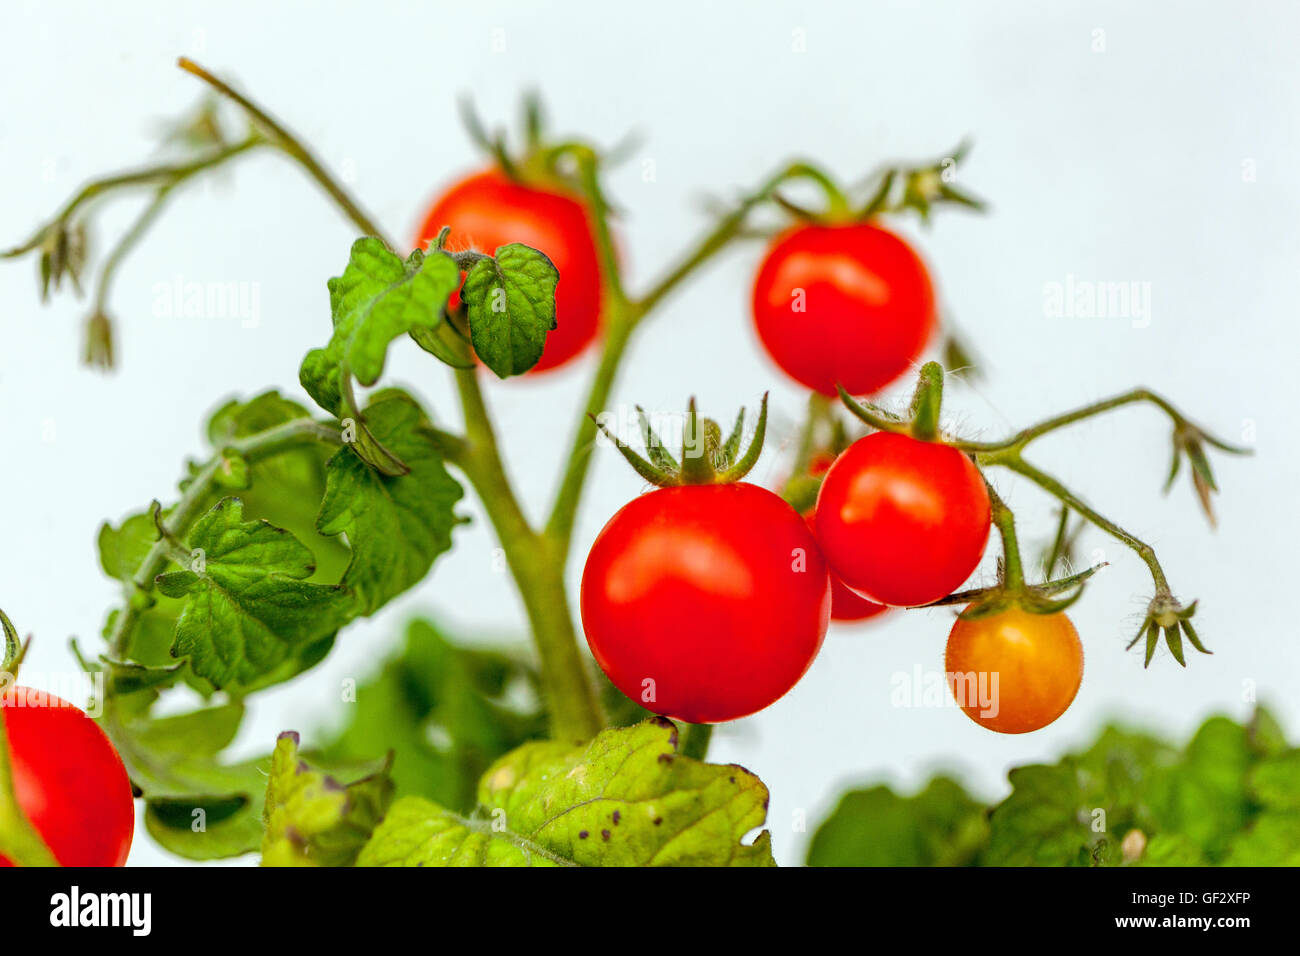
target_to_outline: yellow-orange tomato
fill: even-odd
[[[970,621],[958,619],[949,636],[945,658],[946,679],[959,705],[974,721],[993,731],[1010,734],[1031,732],[1050,724],[1068,708],[1080,686],[1083,669],[1083,649],[1075,627],[1064,613],[1038,615],[1014,608]]]

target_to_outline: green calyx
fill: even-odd
[[[1150,603],[1144,620],[1136,635],[1127,645],[1128,650],[1145,638],[1144,668],[1149,666],[1157,648],[1161,634],[1174,658],[1181,666],[1186,667],[1183,640],[1184,636],[1199,653],[1212,654],[1202,643],[1190,620],[1198,606],[1196,600],[1184,608],[1170,593],[1158,591]]]
[[[609,429],[600,418],[592,417],[597,426],[641,477],[658,487],[731,483],[742,479],[755,465],[761,453],[766,431],[768,394],[764,393],[754,435],[742,452],[746,414],[744,408],[740,409],[731,431],[724,439],[721,428],[715,420],[698,415],[694,398],[690,399],[683,422],[680,461],[669,452],[642,408],[637,406],[638,423],[647,455],[639,455]]]
[[[3,632],[4,643],[3,648],[0,652],[0,672],[7,674],[12,678],[16,677],[17,670],[27,649],[25,643],[21,641],[16,629],[4,611],[0,608],[0,628]]]
[[[510,148],[505,129],[488,130],[467,99],[461,102],[462,119],[469,136],[478,147],[490,155],[505,176],[514,182],[527,187],[597,196],[602,206],[609,206],[599,192],[597,172],[603,164],[619,159],[626,151],[627,143],[617,145],[607,153],[580,139],[555,141],[548,137],[546,118],[540,98],[534,90],[523,96],[522,149],[514,153]]]
[[[946,155],[914,165],[886,165],[877,170],[866,182],[847,189],[842,187],[825,171],[805,160],[791,165],[771,194],[772,201],[799,222],[833,227],[863,223],[884,216],[913,212],[927,224],[932,210],[939,206],[955,206],[978,212],[986,208],[985,202],[956,185],[958,168],[969,152],[970,144],[964,141]],[[809,182],[824,195],[825,203],[821,209],[813,209],[797,204],[775,189],[797,180]]]
[[[908,418],[904,419],[872,403],[855,400],[841,385],[836,386],[842,402],[849,412],[876,430],[903,434],[922,441],[940,441],[939,419],[941,410],[944,378],[944,369],[938,362],[930,361],[921,368],[909,410]]]

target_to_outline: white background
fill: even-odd
[[[769,822],[780,862],[798,863],[810,833],[844,784],[883,779],[911,788],[938,766],[957,767],[983,796],[1002,795],[1007,767],[1057,756],[1117,717],[1182,736],[1212,711],[1245,716],[1252,688],[1300,735],[1296,640],[1288,609],[1296,532],[1294,429],[1299,186],[1296,7],[1279,3],[929,3],[568,4],[546,13],[529,4],[7,3],[0,72],[0,246],[23,238],[87,177],[144,160],[162,119],[189,107],[201,90],[172,63],[182,53],[237,81],[310,141],[392,233],[409,234],[426,202],[451,176],[480,162],[456,120],[455,96],[471,91],[486,117],[513,122],[521,89],[540,87],[557,126],[611,144],[632,128],[647,138],[612,179],[635,290],[706,225],[702,196],[731,196],[795,153],[815,157],[850,181],[882,159],[940,156],[967,133],[977,141],[960,179],[994,204],[990,215],[941,214],[931,232],[904,224],[932,265],[946,306],[985,360],[982,384],[949,388],[949,418],[987,436],[1145,382],[1231,440],[1254,426],[1256,458],[1214,460],[1222,490],[1217,534],[1200,517],[1186,476],[1162,499],[1169,429],[1154,411],[1132,409],[1043,444],[1038,460],[1158,549],[1178,594],[1202,599],[1196,622],[1214,657],[1193,654],[1185,671],[1162,649],[1148,671],[1126,650],[1151,585],[1136,557],[1096,533],[1083,542],[1112,562],[1072,614],[1087,648],[1087,673],[1074,707],[1050,728],[1030,736],[994,736],[952,709],[892,707],[890,675],[941,668],[948,613],[905,611],[859,630],[834,630],[806,680],[763,715],[715,734],[714,758],[748,765],[772,788]],[[0,489],[0,604],[35,642],[29,673],[70,671],[69,635],[92,647],[116,589],[97,569],[96,527],[174,491],[184,455],[201,453],[200,422],[225,397],[277,386],[296,396],[299,358],[329,335],[325,279],[341,270],[354,232],[292,166],[267,153],[181,195],[122,271],[110,307],[119,320],[119,372],[103,376],[78,364],[83,303],[64,295],[41,307],[31,260],[0,264]],[[755,480],[775,480],[803,398],[759,352],[746,312],[758,247],[730,251],[670,301],[636,342],[613,401],[676,409],[691,392],[722,418],[772,388],[776,426]],[[370,671],[411,615],[429,611],[471,635],[521,633],[522,613],[507,576],[492,572],[492,539],[479,519],[421,588],[344,632],[326,665],[260,698],[238,741],[241,752],[263,751],[283,727],[312,733],[337,720],[337,682]],[[490,388],[511,469],[534,516],[548,499],[591,366],[587,361],[558,376]],[[1150,282],[1153,320],[1047,318],[1043,286],[1066,279]],[[259,283],[261,323],[155,317],[152,288],[175,280]],[[643,486],[626,466],[602,449],[582,511],[571,578],[600,525]],[[409,343],[396,349],[388,377],[419,390],[436,416],[455,423],[449,377]],[[1050,516],[1041,494],[1000,475],[1029,547],[1049,533]],[[136,212],[126,200],[106,209],[101,243]],[[166,862],[141,832],[131,861]]]

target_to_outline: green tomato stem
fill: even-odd
[[[295,160],[325,191],[330,197],[365,234],[379,238],[392,250],[397,248],[342,186],[338,184],[304,144],[275,119],[259,106],[199,65],[184,56],[178,59],[178,67],[197,77],[243,109],[258,127],[268,134],[271,143]]]
[[[713,725],[707,724],[696,724],[686,723],[683,730],[680,751],[682,756],[701,761],[706,759],[713,731]]]
[[[977,457],[981,465],[1000,465],[1027,478],[1077,513],[1133,550],[1147,566],[1152,576],[1157,595],[1170,596],[1171,592],[1167,579],[1152,547],[1099,513],[1056,479],[1025,461],[1017,449],[982,454]]]
[[[465,424],[465,437],[440,436],[449,460],[457,464],[484,504],[525,605],[541,664],[543,683],[550,704],[553,733],[560,738],[584,739],[593,736],[604,725],[596,692],[580,653],[563,580],[563,550],[557,551],[554,539],[539,536],[529,525],[520,508],[501,461],[491,420],[473,367],[454,371]],[[267,130],[273,143],[294,160],[310,175],[359,229],[384,241],[391,249],[396,246],[292,133],[256,104],[190,60],[182,59],[179,65],[242,107],[257,125]],[[612,246],[607,225],[598,224],[597,234],[612,262]],[[614,348],[606,374],[611,381],[621,351],[613,334]],[[608,384],[600,395],[602,407]]]
[[[1131,404],[1144,402],[1153,404],[1164,412],[1175,425],[1191,425],[1190,421],[1174,406],[1162,397],[1148,389],[1139,387],[1111,398],[1094,403],[1054,417],[1024,429],[1003,440],[992,442],[953,440],[948,443],[965,451],[984,454],[1005,451],[1022,450],[1033,440],[1058,429],[1116,408]],[[1232,445],[1200,431],[1208,443],[1225,451],[1241,454],[1249,453],[1249,449]]]
[[[1044,578],[1050,580],[1055,572],[1056,566],[1066,552],[1066,547],[1069,540],[1068,529],[1070,510],[1067,505],[1062,504],[1056,533],[1045,563]]]
[[[552,539],[533,530],[522,511],[503,467],[490,417],[479,385],[475,368],[455,372],[465,418],[465,441],[454,461],[474,486],[495,530],[524,603],[541,661],[543,687],[548,700],[554,738],[581,740],[594,736],[604,724],[595,688],[581,656],[564,582],[564,562]]]
[[[170,188],[198,173],[219,165],[266,142],[261,135],[254,133],[237,143],[217,149],[191,162],[175,164],[161,164],[111,176],[89,182],[70,198],[49,223],[43,226],[25,243],[0,253],[0,257],[15,257],[36,248],[50,225],[67,220],[83,205],[117,188],[142,185],[154,185]]]
[[[1002,578],[1003,589],[1010,594],[1018,594],[1024,591],[1025,585],[1022,562],[1013,513],[996,492],[991,484],[986,483],[991,505],[992,518],[1001,538],[1003,549]]]

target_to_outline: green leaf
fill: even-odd
[[[1253,759],[1246,728],[1224,717],[1213,717],[1205,722],[1188,745],[1182,761],[1155,780],[1147,795],[1154,819],[1153,832],[1182,834],[1192,840],[1210,860],[1216,861],[1225,853],[1230,836],[1245,827],[1251,808],[1245,778]]]
[[[598,866],[773,866],[769,833],[764,830],[752,844],[741,840],[764,822],[768,801],[767,787],[742,767],[705,764],[677,755],[677,728],[661,717],[636,726],[605,730],[586,746],[573,747],[554,741],[528,743],[495,763],[479,785],[479,807],[473,818],[463,818],[418,797],[399,801],[358,858],[359,865],[539,865],[562,863]]]
[[[557,327],[554,296],[559,274],[547,256],[518,242],[498,247],[494,258],[485,257],[475,262],[468,272],[460,295],[466,307],[472,341],[476,354],[500,379],[522,373],[533,367],[540,359],[547,332]]]
[[[1249,776],[1249,788],[1258,802],[1271,809],[1282,809],[1300,812],[1300,749],[1283,752],[1267,758],[1254,767]]]
[[[217,756],[233,739],[243,714],[242,704],[232,703],[165,717],[153,717],[149,711],[158,694],[152,690],[141,690],[127,697],[110,697],[100,721],[121,756],[133,784],[145,799],[145,826],[162,847],[189,859],[212,859],[238,855],[256,849],[261,839],[260,807],[269,761],[247,761],[225,764]]]
[[[391,477],[375,472],[347,446],[336,453],[327,464],[327,487],[316,525],[323,535],[345,534],[353,552],[342,583],[356,593],[364,614],[368,614],[425,577],[437,556],[451,547],[451,530],[459,521],[453,509],[463,494],[461,486],[447,473],[423,412],[411,397],[392,389],[377,392],[364,412],[374,434],[409,466],[409,474]]]
[[[1094,811],[1106,807],[1086,807],[1087,800],[1080,788],[1077,765],[1073,759],[1068,758],[1057,766],[1036,765],[1013,769],[1009,775],[1013,790],[1009,797],[994,810],[990,818],[990,841],[982,860],[983,865],[999,866],[1054,865],[1069,865],[1089,854],[1106,835],[1093,830]]]
[[[988,837],[988,826],[983,805],[972,799],[958,783],[945,776],[937,776],[919,794],[903,798],[885,786],[847,792],[841,799],[833,814],[818,828],[808,849],[808,866],[945,866],[970,864]]]
[[[348,722],[333,742],[322,748],[322,755],[335,760],[371,759],[389,749],[395,754],[391,776],[399,794],[424,796],[454,811],[469,812],[474,808],[478,780],[493,761],[524,742],[544,736],[546,727],[535,673],[514,657],[491,650],[456,646],[431,623],[416,620],[409,625],[404,646],[384,663],[382,671],[356,688],[355,701],[348,706]]]
[[[1063,758],[1056,766],[1034,765],[1013,769],[1009,775],[1013,792],[991,812],[989,844],[981,858],[981,865],[1090,865],[1094,863],[1117,864],[1122,860],[1120,838],[1135,826],[1150,834],[1154,830],[1146,808],[1145,792],[1176,758],[1176,752],[1150,736],[1107,727],[1088,751]]]
[[[386,812],[393,796],[393,785],[385,768],[345,787],[326,774],[312,769],[299,755],[299,737],[295,732],[280,734],[273,754],[263,813],[265,832],[262,843],[262,865],[267,866],[350,866]]]
[[[365,237],[354,242],[344,274],[329,280],[330,304],[334,330],[328,346],[309,353],[300,370],[300,381],[315,401],[332,414],[341,415],[345,376],[350,375],[363,385],[373,385],[382,373],[389,344],[395,339],[416,329],[433,330],[443,321],[448,299],[460,283],[460,270],[450,255],[436,250],[426,254],[417,248],[404,261],[375,237]]]
[[[234,497],[222,500],[194,524],[186,546],[203,561],[191,569],[165,573],[156,579],[157,590],[166,597],[186,598],[171,650],[173,657],[189,657],[192,670],[218,688],[249,689],[274,676],[299,653],[332,636],[356,611],[352,596],[341,588],[307,583],[315,567],[312,553],[291,534],[264,521],[244,522],[242,503]]]
[[[326,483],[326,464],[333,451],[324,443],[306,443],[299,447],[262,459],[249,466],[248,488],[239,495],[247,519],[260,518],[291,532],[311,550],[316,559],[316,570],[309,581],[332,584],[340,581],[350,557],[349,549],[339,537],[322,535],[316,528],[315,522]],[[219,449],[231,442],[292,421],[310,417],[308,409],[273,390],[260,394],[245,402],[231,401],[217,410],[208,422],[207,433],[213,447]],[[214,495],[208,505],[215,504],[222,495]]]
[[[124,697],[110,697],[99,720],[123,760],[131,781],[145,801],[144,822],[149,833],[160,846],[184,858],[199,860],[220,859],[252,852],[261,846],[263,835],[263,807],[271,765],[270,755],[229,762],[222,756],[236,735],[245,711],[238,701],[158,718],[150,712],[159,695],[153,690],[142,690]],[[333,774],[365,775],[377,770],[373,763],[323,761],[319,764]]]
[[[540,867],[573,866],[572,862],[552,855],[544,847],[505,831],[494,829],[490,822],[462,817],[420,797],[404,797],[397,800],[357,859],[357,866],[411,866]]]
[[[1292,812],[1272,812],[1261,814],[1249,829],[1234,840],[1221,865],[1230,867],[1245,866],[1300,866],[1300,814]]]
[[[1195,842],[1180,834],[1156,834],[1148,843],[1140,859],[1135,861],[1137,865],[1145,867],[1170,867],[1205,866],[1208,862],[1201,853]]]
[[[160,798],[146,801],[144,819],[147,832],[165,850],[188,859],[201,861],[230,858],[258,850],[263,828],[259,815],[260,801],[255,802],[249,794],[219,795],[201,794],[183,798]],[[265,774],[265,767],[249,764],[243,768],[251,774]]]
[[[151,514],[143,512],[127,516],[117,529],[106,521],[100,528],[97,541],[101,567],[107,575],[120,581],[130,582],[146,555],[158,538],[158,532]]]

